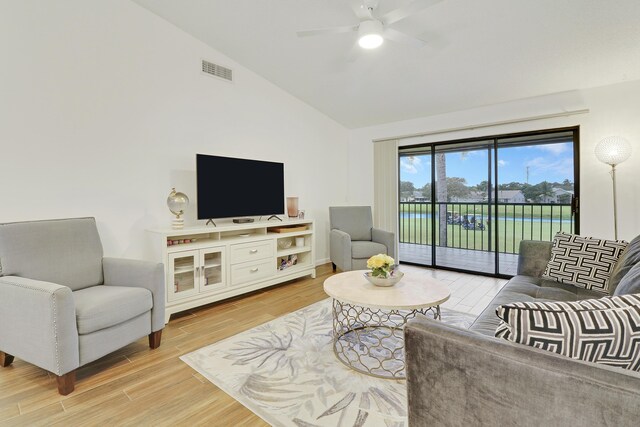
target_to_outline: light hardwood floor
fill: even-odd
[[[164,330],[161,347],[151,351],[145,338],[78,370],[75,391],[66,397],[58,395],[54,376],[17,358],[9,368],[0,368],[0,425],[36,426],[41,425],[129,425],[133,426],[146,425],[161,426],[168,425],[257,426],[267,425],[257,416],[216,387],[180,360],[180,356],[326,298],[322,285],[325,279],[333,274],[328,263],[317,268],[317,278],[297,280],[265,290],[174,315]],[[402,270],[435,277],[448,285],[453,293],[444,307],[478,314],[504,284],[505,280],[409,266],[403,266]]]

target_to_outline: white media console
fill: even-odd
[[[167,229],[148,230],[154,238],[155,259],[165,264],[166,280],[166,301],[165,322],[168,322],[171,314],[308,275],[316,278],[314,248],[314,222],[310,220],[295,220],[276,221],[187,228],[181,230]]]

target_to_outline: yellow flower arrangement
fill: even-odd
[[[395,262],[393,258],[385,254],[377,254],[368,259],[367,263],[367,267],[372,270],[372,276],[377,277],[388,277],[393,268]]]

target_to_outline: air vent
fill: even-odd
[[[206,74],[220,78],[229,81],[233,81],[233,72],[231,69],[209,62],[205,60],[202,60],[202,72]]]

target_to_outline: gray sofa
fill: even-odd
[[[410,426],[524,425],[582,425],[635,426],[640,424],[640,373],[600,364],[579,361],[550,352],[493,337],[500,320],[494,312],[502,303],[536,301],[571,301],[602,297],[602,294],[540,278],[551,255],[551,242],[523,241],[520,246],[518,275],[512,278],[467,331],[425,318],[415,319],[405,326],[409,422]],[[614,287],[626,274],[637,275],[636,271],[628,272],[640,259],[640,236],[632,241],[614,268],[611,279]]]
[[[10,223],[0,224],[0,365],[6,367],[13,362],[14,356],[40,367],[56,375],[59,393],[65,395],[74,390],[75,369],[148,335],[150,348],[159,347],[164,323],[164,270],[162,264],[103,257],[103,250],[94,218],[71,219]]]

